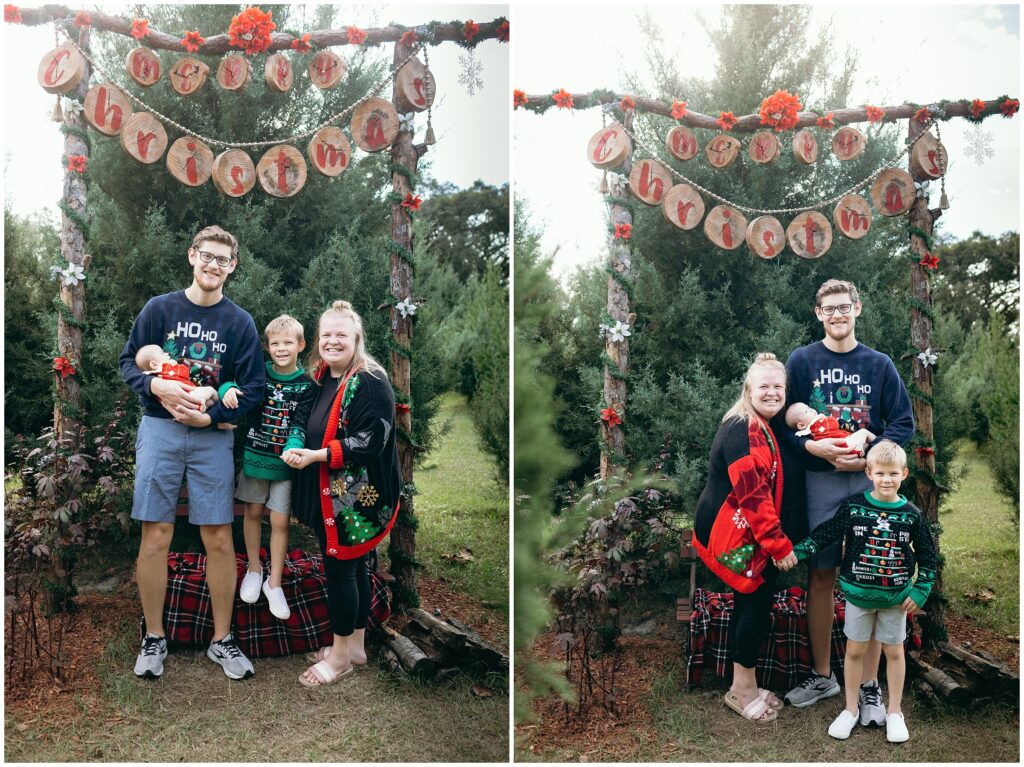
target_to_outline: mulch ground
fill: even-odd
[[[1015,672],[1019,673],[1019,639],[1015,642],[1006,636],[977,626],[971,618],[946,613],[945,621],[951,644],[955,644],[968,650],[984,650],[1005,663]]]

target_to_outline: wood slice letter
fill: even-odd
[[[293,70],[291,62],[287,57],[280,53],[276,53],[268,57],[265,66],[265,77],[268,87],[272,90],[278,92],[284,92],[291,89],[293,81]]]
[[[818,146],[816,138],[812,132],[808,129],[802,129],[793,135],[793,152],[794,156],[800,163],[808,165],[816,162],[818,154]]]
[[[314,85],[325,90],[335,87],[340,81],[346,71],[346,64],[340,56],[331,51],[321,51],[315,55],[308,67],[309,76]]]
[[[256,181],[256,172],[254,164],[248,154],[239,149],[230,149],[218,155],[214,161],[213,180],[215,186],[221,193],[231,197],[241,197],[252,189]]]
[[[594,134],[588,143],[587,154],[588,160],[596,167],[600,169],[608,169],[617,167],[623,164],[631,150],[631,141],[620,123],[613,123]]]
[[[132,113],[131,103],[125,93],[115,86],[105,83],[91,87],[86,96],[84,102],[83,116],[91,127],[107,136],[113,136],[120,133],[123,123]]]
[[[167,154],[166,163],[169,172],[179,181],[189,186],[199,186],[205,183],[210,178],[213,168],[214,156],[212,151],[200,140],[191,136],[182,136],[172,144]]]
[[[710,141],[706,148],[706,155],[710,164],[714,167],[719,169],[724,168],[731,164],[737,157],[741,146],[739,140],[734,137],[724,133],[719,133]]]
[[[224,57],[220,62],[217,69],[216,78],[220,88],[231,91],[239,91],[247,86],[251,78],[252,73],[251,66],[244,56],[236,54],[231,54]]]
[[[260,183],[266,192],[276,197],[290,197],[296,194],[305,184],[307,173],[306,163],[299,151],[290,145],[277,145],[272,147],[265,153],[256,166],[256,172]]]
[[[185,57],[176,62],[169,70],[169,78],[172,88],[179,94],[183,96],[191,95],[201,88],[205,82],[209,73],[209,67],[203,62],[195,58]]]
[[[682,230],[691,230],[699,224],[705,213],[705,205],[698,192],[690,186],[685,184],[676,184],[664,196],[662,200],[662,208],[664,216],[671,223]]]
[[[879,174],[871,188],[871,202],[881,215],[890,217],[900,215],[908,210],[912,206],[915,199],[916,192],[913,180],[909,173],[897,168],[890,168]]]
[[[151,112],[139,112],[132,115],[125,120],[120,135],[120,141],[125,152],[142,163],[149,164],[157,162],[163,154],[168,145],[168,137],[161,123]]]
[[[857,194],[851,194],[842,198],[836,206],[833,213],[833,222],[843,236],[852,239],[860,239],[869,232],[871,221],[871,214],[870,207],[865,199]]]
[[[333,126],[327,126],[319,131],[310,142],[308,152],[310,163],[314,169],[326,176],[333,177],[340,175],[349,165],[352,152],[349,141],[340,128]]]
[[[397,76],[395,91],[396,102],[403,113],[410,111],[422,112],[432,105],[436,91],[436,84],[432,74],[418,59],[413,58],[401,68]]]
[[[367,152],[376,152],[388,148],[395,140],[399,132],[398,116],[394,106],[389,102],[379,98],[371,98],[359,105],[354,111],[351,121],[351,134],[358,147]]]
[[[40,62],[37,73],[37,80],[44,90],[50,93],[66,93],[75,89],[81,81],[86,71],[86,60],[71,43],[67,42],[48,52]]]
[[[722,248],[729,250],[736,249],[744,242],[747,226],[747,222],[744,216],[736,209],[727,205],[718,205],[709,212],[704,223],[704,231],[706,235],[713,243]]]
[[[153,51],[145,47],[139,47],[132,50],[127,56],[126,64],[129,75],[141,86],[148,87],[156,83],[161,78],[161,66],[160,61]]]
[[[829,248],[832,242],[832,233],[831,226],[823,215],[815,211],[805,211],[797,216],[789,225],[786,232],[788,242],[792,250],[800,257],[812,259],[822,256]]]
[[[763,259],[771,259],[778,255],[785,248],[786,234],[781,224],[774,216],[764,215],[751,220],[746,232],[746,243],[751,252]]]
[[[777,159],[781,151],[779,141],[773,133],[768,131],[759,131],[752,137],[748,146],[748,151],[749,155],[754,162],[762,164],[770,163]]]
[[[682,161],[686,161],[692,159],[697,153],[699,149],[696,137],[691,130],[684,126],[675,126],[669,132],[666,139],[666,147],[673,156]]]
[[[948,156],[944,147],[931,133],[927,132],[916,141],[911,152],[911,168],[915,176],[920,177],[937,178],[941,177],[943,168],[948,168]]]
[[[655,205],[659,204],[672,183],[671,175],[666,167],[657,160],[643,159],[633,165],[628,181],[630,189],[637,198],[648,205]]]
[[[835,155],[840,161],[849,161],[860,155],[866,147],[866,140],[863,134],[857,129],[850,126],[842,126],[835,134],[832,139],[832,148]]]

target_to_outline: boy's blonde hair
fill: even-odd
[[[312,374],[316,372],[322,363],[319,352],[319,336],[323,320],[330,315],[334,315],[350,318],[354,324],[356,336],[355,341],[355,348],[350,369],[355,369],[361,366],[370,372],[379,372],[387,379],[387,373],[381,364],[366,351],[363,324],[360,316],[353,308],[350,302],[342,300],[337,300],[326,310],[322,313],[318,321],[315,339],[311,346],[311,350],[308,356],[306,369]]]
[[[264,331],[264,341],[268,344],[271,334],[285,334],[289,333],[293,334],[300,343],[304,343],[304,329],[301,323],[293,317],[284,313],[271,321],[266,327]]]
[[[889,440],[883,440],[876,443],[867,454],[866,460],[867,468],[872,468],[879,465],[890,466],[898,466],[901,470],[907,467],[907,458],[906,453],[902,447],[895,443]]]
[[[760,417],[757,413],[753,405],[751,393],[752,378],[755,371],[762,369],[775,369],[782,373],[784,380],[788,381],[787,373],[783,364],[771,353],[759,353],[747,371],[740,396],[730,409],[725,413],[722,419],[723,423],[729,420],[744,420],[749,422],[756,417]]]
[[[152,363],[167,354],[161,347],[155,344],[149,344],[140,347],[135,357],[135,364],[141,371],[153,370]]]
[[[821,285],[816,294],[816,306],[821,306],[822,301],[825,296],[845,293],[850,295],[851,301],[855,303],[859,301],[859,294],[857,289],[852,282],[834,279],[830,279]]]

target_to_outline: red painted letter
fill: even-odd
[[[885,190],[884,203],[887,210],[894,212],[900,212],[904,207],[902,198],[900,185],[895,181],[890,181]]]
[[[371,150],[376,150],[386,145],[386,139],[384,133],[382,120],[379,114],[374,113],[367,120],[365,132],[365,139]]]
[[[762,236],[763,241],[766,247],[765,255],[771,257],[775,255],[775,251],[773,246],[775,235],[771,230],[765,230]]]
[[[54,85],[64,73],[64,70],[59,66],[62,59],[70,57],[70,51],[66,49],[62,49],[55,54],[52,58],[44,76],[44,82],[48,85]]]
[[[614,128],[606,131],[602,136],[594,150],[593,157],[593,162],[604,162],[610,154],[610,150],[608,147],[608,141],[616,135],[616,131]]]
[[[653,201],[657,202],[661,199],[664,189],[664,185],[661,179],[653,177],[652,163],[643,161],[639,189],[641,198],[650,196]]]
[[[147,154],[150,142],[156,138],[155,132],[145,133],[138,131],[136,141],[138,150],[142,159],[145,159]]]
[[[809,217],[806,217],[803,227],[806,241],[805,246],[808,253],[815,256],[817,253],[814,241],[814,234],[816,230],[815,222]]]
[[[321,142],[317,144],[316,153],[317,165],[321,168],[333,167],[340,164],[343,169],[347,166],[347,158],[343,148],[340,146],[337,147]]]
[[[186,161],[185,167],[187,177],[190,183],[194,184],[198,184],[197,167],[195,157],[193,153]],[[190,141],[186,146],[190,151],[194,152],[196,149],[196,144]]]
[[[283,192],[288,192],[287,177],[287,169],[290,163],[282,148],[274,162],[278,170],[278,188]]]
[[[235,182],[235,186],[231,190],[233,194],[240,194],[244,192],[245,188],[241,181],[244,179],[245,173],[244,169],[241,166],[235,165],[231,167],[230,175],[231,179]]]
[[[685,202],[681,201],[677,201],[677,214],[680,224],[685,226],[689,211],[695,207],[693,202]]]
[[[424,82],[422,78],[415,78],[413,81],[413,86],[416,93],[416,97],[413,102],[418,106],[424,106],[427,104],[424,92]]]
[[[111,130],[119,130],[122,118],[122,110],[120,106],[116,105],[107,106],[107,98],[108,90],[105,86],[101,86],[99,90],[95,109],[94,118],[97,124],[103,126],[107,126],[109,117],[109,126]]]

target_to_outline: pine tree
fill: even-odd
[[[812,407],[819,413],[826,413],[826,408],[825,402],[820,382],[815,381],[809,404]]]

